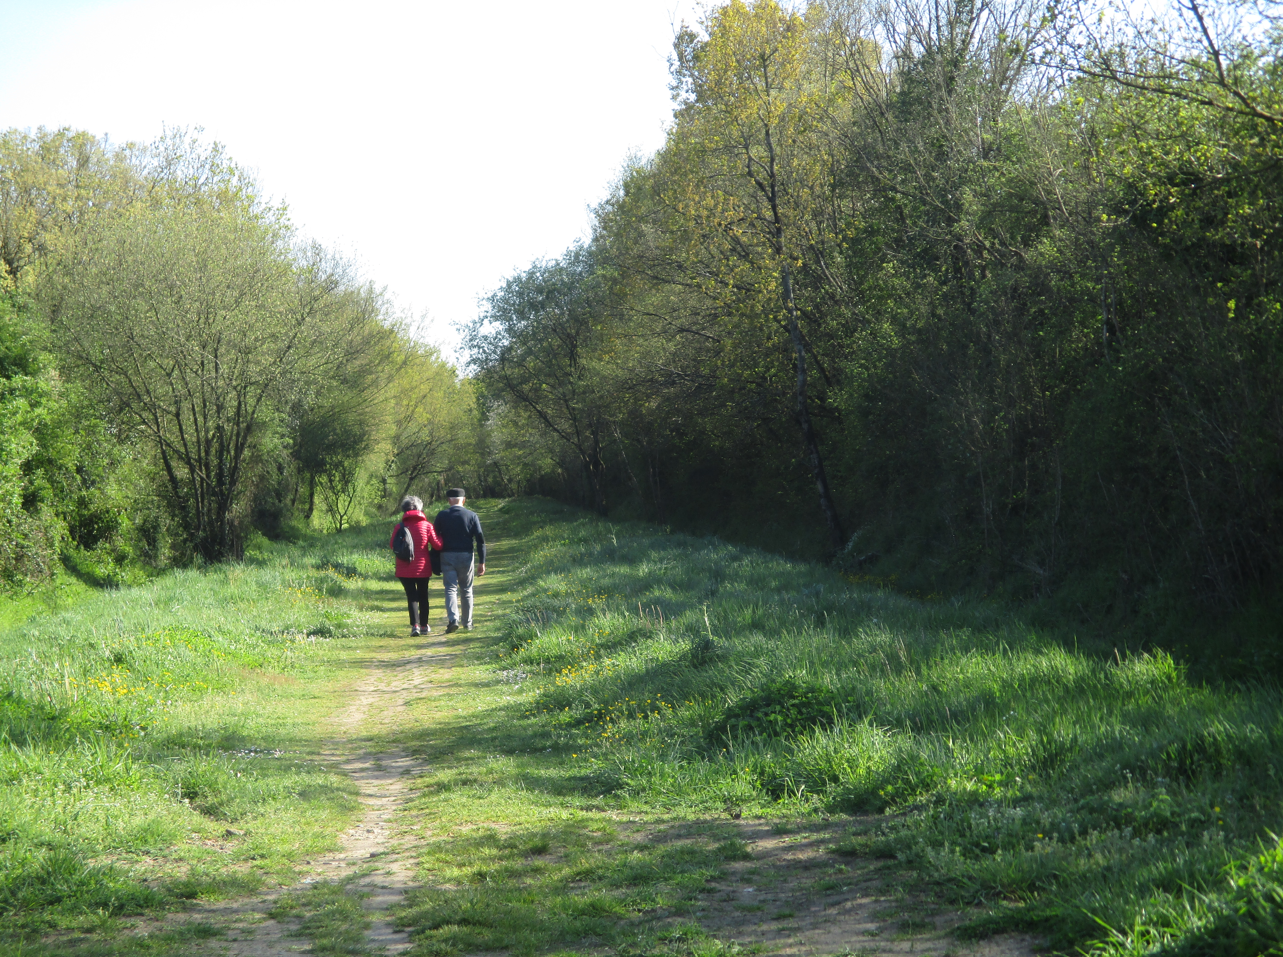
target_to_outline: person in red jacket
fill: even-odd
[[[444,546],[437,533],[422,511],[423,503],[417,496],[407,496],[401,503],[400,507],[403,513],[401,521],[393,530],[390,548],[394,541],[399,527],[403,523],[409,531],[414,543],[414,559],[409,562],[396,558],[396,576],[403,586],[407,599],[411,628],[411,637],[429,634],[431,630],[428,624],[428,583],[432,573],[428,554],[429,546],[439,551]]]

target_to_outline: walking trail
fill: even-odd
[[[413,948],[408,934],[396,928],[390,916],[414,884],[415,840],[397,819],[413,796],[415,778],[429,770],[425,762],[392,744],[405,729],[415,700],[457,692],[451,673],[466,632],[446,638],[439,624],[429,637],[375,640],[362,664],[364,670],[330,723],[319,759],[351,776],[364,811],[331,854],[302,862],[304,878],[292,887],[278,889],[252,899],[204,906],[197,917],[225,930],[226,935],[199,950],[233,957],[275,957],[311,952],[309,941],[298,933],[298,921],[269,916],[282,894],[326,882],[343,883],[349,894],[359,897],[371,924],[363,943],[330,953],[400,954]],[[825,818],[785,828],[762,821],[739,820],[733,825],[752,853],[752,860],[727,867],[721,878],[708,884],[693,915],[706,931],[723,940],[736,941],[760,955],[891,957],[927,957],[932,954],[983,957],[1030,957],[1037,942],[1025,935],[1005,935],[974,944],[962,944],[950,933],[967,915],[955,908],[898,889],[880,861],[848,859],[839,865],[829,850],[856,821]],[[685,840],[702,829],[698,820],[679,822],[652,815],[600,812],[626,845]],[[379,622],[385,635],[401,635],[403,610],[390,588],[379,604]],[[505,592],[503,573],[481,582],[478,597],[485,618],[491,617]],[[430,719],[414,731],[419,740],[433,732]],[[659,925],[673,920],[654,915]],[[586,827],[592,814],[581,812]]]
[[[349,880],[348,893],[362,897],[364,909],[373,922],[365,938],[371,953],[399,954],[411,948],[407,932],[396,929],[388,915],[412,885],[413,857],[394,837],[393,819],[410,795],[411,780],[424,769],[420,762],[399,748],[378,748],[377,742],[390,737],[407,702],[433,690],[454,659],[439,628],[425,638],[404,640],[405,656],[367,659],[365,676],[351,689],[351,699],[334,719],[335,737],[328,741],[318,759],[348,774],[358,787],[363,813],[358,822],[341,836],[339,848],[328,856],[303,862],[309,873],[295,888],[282,888],[255,899],[205,908],[205,918],[229,928],[229,935],[218,947],[228,957],[274,957],[308,952],[308,942],[295,932],[295,922],[275,920],[268,913],[286,889],[301,890],[319,882]]]

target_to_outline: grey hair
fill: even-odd
[[[416,496],[406,496],[400,504],[400,511],[405,512],[411,510],[422,510],[423,506],[422,500]]]

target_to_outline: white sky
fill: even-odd
[[[163,127],[202,127],[274,197],[288,201],[293,219],[307,235],[355,256],[368,278],[388,288],[403,309],[424,318],[419,334],[452,352],[452,324],[475,317],[477,298],[538,257],[555,256],[588,230],[588,206],[602,199],[631,149],[649,154],[659,147],[670,112],[666,62],[676,24],[697,19],[693,0],[495,0],[482,4],[369,0],[362,5],[319,0],[0,0],[5,52],[0,71],[0,128],[76,127],[119,141],[153,139]]]

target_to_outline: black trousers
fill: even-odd
[[[427,621],[429,608],[428,589],[429,578],[412,578],[398,577],[406,593],[411,627],[416,628]]]

